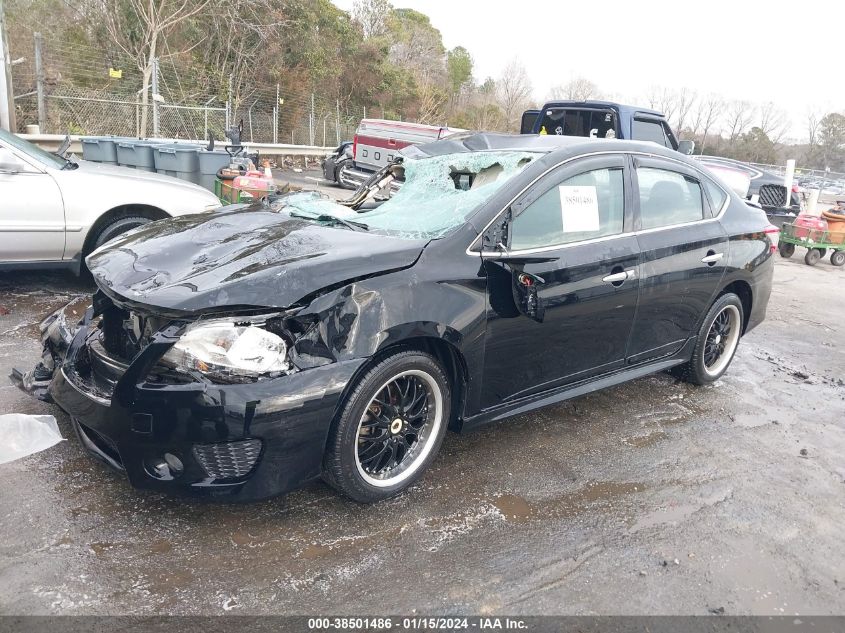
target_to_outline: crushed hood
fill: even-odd
[[[403,239],[320,224],[259,206],[244,208],[230,208],[212,214],[192,215],[152,223],[131,231],[92,253],[86,261],[98,285],[109,295],[121,297],[133,303],[175,311],[200,312],[228,306],[286,308],[295,305],[299,300],[328,286],[411,266],[428,241]]]

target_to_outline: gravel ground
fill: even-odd
[[[845,457],[845,311],[844,272],[825,261],[813,269],[803,264],[801,248],[791,261],[778,260],[768,320],[745,338],[726,377],[708,388],[695,388],[660,374],[526,415],[463,436],[450,433],[433,468],[407,494],[373,506],[356,505],[319,482],[283,498],[249,505],[221,505],[135,491],[119,476],[86,457],[60,409],[32,399],[11,386],[0,384],[0,413],[54,414],[68,440],[49,450],[0,467],[0,614],[260,614],[379,613],[640,614],[845,614]],[[13,366],[28,367],[38,358],[37,323],[47,312],[91,290],[69,275],[54,273],[0,273],[0,374],[7,375]]]

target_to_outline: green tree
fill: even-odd
[[[452,95],[457,95],[465,84],[472,79],[473,62],[472,58],[468,50],[460,45],[447,52],[447,70],[450,88]]]
[[[821,160],[821,167],[829,168],[833,171],[842,171],[845,167],[845,115],[838,113],[828,113],[821,121],[819,127],[819,149]]]

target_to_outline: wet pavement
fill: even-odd
[[[355,505],[319,482],[285,497],[250,505],[222,505],[134,491],[123,478],[85,456],[61,411],[0,382],[0,413],[54,413],[68,442],[0,468],[0,614],[319,613],[376,614],[450,613],[659,614],[828,614],[845,612],[845,326],[845,272],[824,261],[812,269],[796,257],[778,262],[768,320],[744,339],[727,376],[711,387],[695,388],[660,374],[513,419],[464,436],[449,434],[434,466],[408,493],[373,506]],[[6,377],[13,366],[29,367],[38,356],[37,324],[43,314],[90,290],[72,276],[59,273],[0,273],[0,374]]]

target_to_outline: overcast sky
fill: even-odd
[[[837,29],[845,22],[845,5],[839,0],[806,0],[791,4],[743,0],[672,1],[656,0],[646,3],[625,1],[528,3],[506,0],[393,0],[394,6],[412,8],[427,14],[442,34],[446,47],[465,46],[474,58],[475,79],[498,76],[511,59],[517,56],[526,66],[537,100],[545,99],[552,87],[581,75],[595,82],[604,93],[642,105],[648,87],[655,84],[675,88],[688,87],[701,93],[716,92],[727,98],[760,102],[773,101],[791,115],[793,137],[804,138],[808,110],[845,111],[845,74],[843,70],[845,39]],[[337,6],[349,11],[354,0],[333,0]]]

